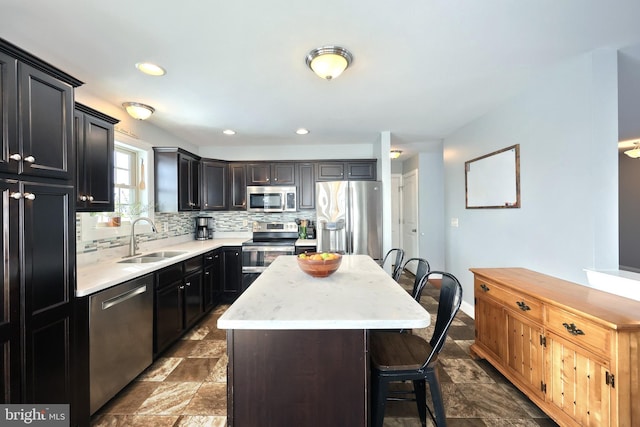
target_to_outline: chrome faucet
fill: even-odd
[[[128,257],[131,257],[137,255],[136,251],[139,249],[136,238],[135,233],[135,224],[142,220],[149,222],[152,228],[153,232],[157,232],[155,225],[151,219],[147,217],[139,217],[132,222],[131,227],[131,232],[129,248],[129,253]]]

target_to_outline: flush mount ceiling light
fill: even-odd
[[[353,62],[353,55],[344,48],[336,46],[322,46],[324,47],[317,48],[308,53],[306,57],[306,64],[313,70],[315,74],[324,79],[329,80],[336,78]]]
[[[402,153],[402,151],[400,150],[391,150],[390,153],[390,157],[391,159],[395,159],[399,158]]]
[[[304,128],[300,128],[296,130],[296,134],[301,135],[305,135],[309,133],[309,130]]]
[[[222,133],[226,135],[234,135],[237,133],[234,130],[230,129],[226,129],[225,131],[224,129]]]
[[[125,109],[129,115],[135,119],[140,120],[145,120],[153,114],[155,110],[154,108],[145,104],[134,102],[126,102],[122,104]]]
[[[162,76],[167,73],[163,68],[155,64],[148,62],[142,62],[134,64],[139,71],[152,76]]]
[[[640,141],[636,141],[638,142],[634,142],[634,146],[632,149],[624,151],[624,154],[632,158],[640,158]]]

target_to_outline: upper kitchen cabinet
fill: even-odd
[[[338,161],[325,161],[317,162],[316,167],[317,177],[317,181],[353,180],[376,180],[376,159],[372,160],[360,160]]]
[[[203,160],[201,164],[202,166],[202,210],[206,211],[217,210],[227,210],[228,206],[228,167],[226,162],[209,160]]]
[[[200,158],[184,150],[178,148],[154,147],[154,169],[155,191],[156,211],[163,212],[171,212],[200,210],[200,191],[201,169]]]
[[[229,210],[246,210],[246,163],[228,163],[229,173]]]
[[[263,162],[251,163],[247,164],[247,185],[295,185],[295,163],[291,162],[279,162],[277,163]]]
[[[297,184],[298,182],[297,190],[298,192],[297,197],[298,209],[315,209],[315,164],[311,162],[306,163],[297,163]]]
[[[105,115],[82,104],[75,103],[74,125],[76,145],[76,211],[81,212],[105,212],[114,210],[113,185],[114,133],[114,125],[120,121],[109,116]]]
[[[0,39],[0,120],[2,144],[0,159],[0,171],[15,174],[72,180],[74,168],[72,136],[74,88],[83,83],[74,78],[16,47]]]

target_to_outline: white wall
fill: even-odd
[[[465,303],[473,304],[473,276],[468,270],[472,267],[523,267],[586,285],[585,268],[597,265],[606,268],[617,268],[617,230],[617,188],[617,165],[616,52],[593,52],[562,63],[547,71],[523,93],[504,105],[449,136],[444,142],[445,186],[446,266],[463,283]],[[465,187],[464,162],[516,143],[520,145],[520,178],[522,207],[518,209],[465,209]],[[451,218],[459,218],[459,228],[454,228],[448,225]]]

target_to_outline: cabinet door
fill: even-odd
[[[233,210],[246,210],[246,169],[245,164],[239,163],[231,163],[229,166],[229,182],[230,190],[229,192],[230,196],[229,208]]]
[[[295,185],[295,163],[273,163],[271,166],[271,184],[276,185]]]
[[[21,146],[19,150],[22,157],[19,168],[19,173],[72,180],[74,174],[75,164],[72,151],[73,145],[73,110],[74,92],[72,86],[60,81],[49,75],[25,64],[19,62],[18,66],[19,80],[19,125]]]
[[[316,176],[317,181],[324,181],[345,180],[345,172],[344,170],[345,166],[344,162],[318,162],[316,167],[317,171]]]
[[[179,170],[178,183],[179,211],[187,211],[198,210],[200,207],[200,194],[199,190],[200,176],[200,163],[198,160],[182,154],[178,154]]]
[[[4,53],[0,52],[0,150],[0,171],[6,172],[17,173],[18,169],[19,161],[9,157],[19,154],[17,131],[17,79],[16,74],[17,64],[17,60],[9,56]]]
[[[547,369],[546,400],[580,425],[587,426],[612,426],[611,416],[612,385],[609,362],[569,342],[550,332],[547,337]]]
[[[203,192],[202,209],[206,211],[215,210],[227,210],[227,180],[228,170],[226,162],[202,161],[203,187]]]
[[[184,277],[183,299],[184,297],[184,309],[185,317],[184,328],[186,329],[193,325],[200,317],[203,312],[203,281],[202,270],[199,270]]]
[[[225,248],[224,253],[225,278],[224,283],[224,292],[225,296],[233,296],[239,294],[242,285],[241,281],[242,277],[241,254],[241,248]]]
[[[542,400],[544,398],[543,387],[544,370],[543,367],[543,329],[534,323],[515,315],[507,310],[507,355],[506,359],[508,367],[517,378],[525,385],[530,388],[531,392],[538,395]]]
[[[204,305],[205,311],[216,305],[219,301],[223,291],[224,277],[224,265],[223,261],[224,257],[224,253],[222,249],[218,249],[210,253],[205,254],[204,285]]]
[[[23,238],[23,246],[21,256],[24,267],[22,278],[24,285],[23,293],[24,303],[24,368],[25,388],[23,395],[25,402],[40,403],[69,403],[72,399],[71,392],[73,371],[76,365],[72,358],[72,350],[75,337],[73,325],[75,240],[73,231],[75,218],[71,216],[74,191],[72,186],[25,183],[21,185],[24,227],[21,231]]]
[[[348,180],[376,180],[376,161],[363,161],[361,162],[346,162],[347,176]]]
[[[164,286],[158,289],[156,293],[156,313],[154,325],[155,334],[154,347],[154,353],[157,354],[164,350],[174,341],[179,337],[183,330],[182,290],[183,286],[182,280],[180,279]]]
[[[271,179],[271,163],[252,163],[247,165],[247,185],[268,185],[272,184]]]
[[[76,207],[78,211],[93,212],[99,212],[112,211],[114,206],[113,177],[114,139],[114,130],[112,124],[93,116],[76,112],[75,117],[76,122],[77,184],[77,202]]]
[[[315,163],[300,163],[297,165],[298,169],[298,193],[297,197],[298,201],[298,209],[315,209]]]
[[[478,296],[475,300],[475,325],[476,343],[492,354],[497,361],[503,361],[505,353],[505,340],[506,316],[502,307],[491,299]]]
[[[20,208],[19,201],[9,196],[19,191],[17,182],[0,179],[0,190],[2,197],[2,203],[0,211],[0,223],[2,228],[1,245],[2,253],[9,255],[2,257],[0,272],[2,279],[2,290],[0,294],[0,366],[3,376],[2,388],[0,386],[0,403],[20,403],[20,375],[21,371],[20,346],[20,319],[19,315],[20,297],[19,258],[18,233]]]

